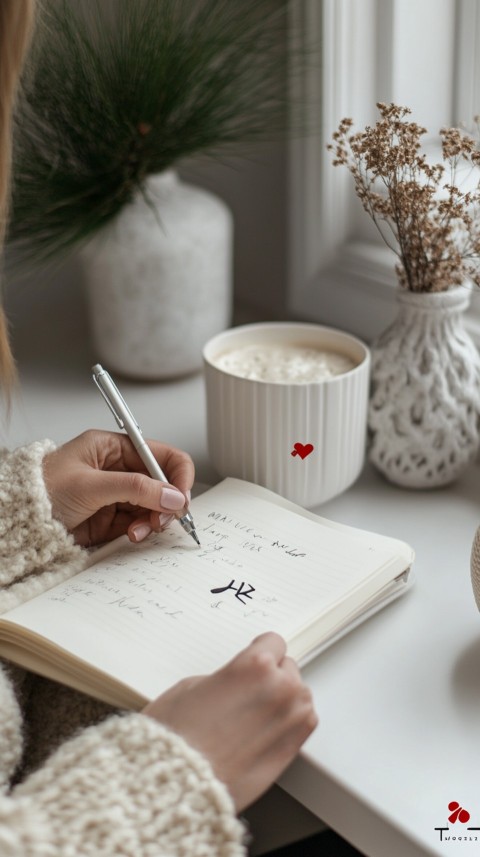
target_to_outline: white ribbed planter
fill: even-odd
[[[467,288],[461,287],[439,293],[414,293],[400,290],[397,294],[399,308],[398,315],[394,322],[372,346],[372,387],[368,418],[370,439],[369,459],[392,483],[411,488],[431,488],[447,484],[457,478],[476,455],[479,443],[480,387],[480,357],[476,347],[464,328],[463,313],[469,304],[470,294]]]
[[[226,205],[212,194],[180,181],[173,170],[147,179],[147,191],[155,209],[140,194],[81,251],[85,274],[92,332],[97,359],[116,372],[129,377],[143,379],[163,379],[199,370],[202,364],[202,348],[207,340],[230,325],[232,308],[232,217]]]

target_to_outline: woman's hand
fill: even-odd
[[[119,433],[90,430],[45,456],[43,465],[45,482],[52,505],[53,516],[62,522],[74,536],[77,543],[86,546],[106,542],[126,532],[132,541],[140,541],[153,530],[157,531],[168,525],[174,513],[188,505],[194,477],[194,465],[189,455],[168,445],[153,441],[147,441],[155,457],[170,481],[170,485],[150,478],[129,437]]]
[[[242,811],[262,794],[277,778],[297,754],[302,744],[315,728],[318,721],[313,707],[311,693],[302,680],[295,662],[286,655],[286,644],[278,634],[271,632],[258,637],[223,668],[209,676],[189,678],[180,682],[145,707],[142,712],[169,727],[206,756],[218,778],[224,782],[233,798],[237,811]]]

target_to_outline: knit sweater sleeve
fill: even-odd
[[[125,857],[240,857],[245,854],[243,825],[236,818],[232,800],[226,788],[214,775],[208,761],[180,737],[146,716],[139,714],[113,715],[99,726],[89,727],[76,737],[64,743],[43,766],[14,790],[12,796],[0,799],[0,853],[5,857],[109,857],[116,854]]]
[[[20,448],[12,452],[0,449],[0,586],[2,590],[0,598],[0,613],[5,610],[70,576],[85,565],[87,553],[75,543],[62,524],[52,517],[51,505],[43,479],[42,463],[44,455],[56,448],[52,441],[44,440]]]
[[[236,818],[233,802],[225,786],[215,776],[208,761],[181,738],[152,719],[138,713],[112,715],[98,725],[88,727],[63,744],[39,768],[12,791],[0,793],[0,854],[4,857],[156,857],[238,857],[245,854],[243,825]],[[56,447],[45,440],[11,452],[0,451],[0,613],[71,575],[84,566],[88,554],[74,543],[62,524],[52,519],[51,506],[43,480],[42,461],[45,454]],[[14,715],[3,710],[8,727],[16,728],[18,745],[20,741],[19,710]],[[0,740],[0,766],[4,775],[11,768]],[[2,727],[2,736],[8,746],[8,729]]]

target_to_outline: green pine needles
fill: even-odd
[[[146,178],[195,153],[218,154],[233,144],[273,138],[286,128],[286,31],[289,0],[116,0],[112,5],[102,0],[48,0],[40,18],[18,106],[14,152],[14,175],[10,241],[22,246],[22,256],[48,262],[82,243],[114,217],[139,189],[143,193]]]

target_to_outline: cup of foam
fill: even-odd
[[[217,335],[206,344],[203,351],[207,406],[207,431],[209,452],[213,466],[222,477],[233,476],[262,485],[307,508],[316,506],[339,494],[351,485],[361,472],[365,457],[370,365],[370,351],[364,343],[348,333],[320,325],[294,322],[266,322],[233,328]]]

